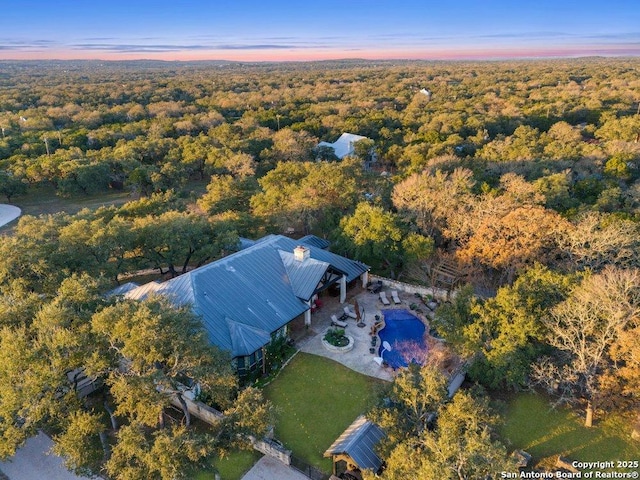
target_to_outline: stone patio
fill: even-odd
[[[381,342],[378,338],[374,354],[370,353],[371,341],[371,329],[375,322],[375,315],[381,315],[381,309],[409,309],[410,304],[415,302],[416,298],[413,294],[397,291],[402,304],[395,305],[392,300],[389,289],[384,288],[391,305],[383,306],[378,295],[369,292],[358,285],[349,289],[346,303],[340,305],[339,298],[327,295],[321,296],[323,306],[312,314],[311,326],[306,327],[300,323],[293,325],[291,335],[299,349],[303,352],[323,356],[336,361],[359,373],[389,381],[393,380],[394,372],[391,368],[378,365],[373,359],[378,356],[378,348]],[[354,319],[347,319],[346,333],[354,338],[355,344],[351,351],[343,353],[332,352],[323,347],[322,338],[325,332],[331,325],[331,315],[342,316],[344,307],[349,306],[353,311],[353,305],[357,298],[360,309],[364,309],[364,327],[358,327]]]

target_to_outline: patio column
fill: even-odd
[[[340,285],[340,303],[345,303],[346,299],[346,275],[341,276]]]
[[[304,312],[304,316],[305,326],[310,326],[311,324],[311,299],[306,302],[306,303],[309,308]]]
[[[361,275],[362,283],[362,287],[365,288],[368,286],[368,270]]]

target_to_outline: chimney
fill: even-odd
[[[300,245],[295,247],[294,252],[294,257],[297,261],[302,262],[310,256],[310,252],[308,248]]]

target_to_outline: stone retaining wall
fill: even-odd
[[[269,438],[259,440],[249,436],[254,449],[264,454],[268,455],[277,459],[286,465],[291,465],[291,451],[286,449],[280,442]],[[214,425],[225,417],[221,412],[199,401],[192,400],[185,396],[183,398],[191,415],[209,424]],[[181,408],[183,407],[176,396],[172,396],[171,401],[176,407]]]
[[[225,417],[221,412],[216,410],[201,402],[192,400],[185,395],[182,396],[187,406],[189,413],[195,417],[209,424],[214,425]],[[174,394],[171,398],[171,403],[182,410],[182,405],[177,397]]]
[[[288,450],[278,442],[270,439],[256,440],[252,438],[253,445],[254,449],[268,456],[275,458],[286,465],[290,465],[292,452]]]
[[[417,293],[423,296],[431,295],[439,300],[443,301],[448,299],[448,294],[447,290],[434,287],[429,287],[406,283],[380,276],[369,274],[369,281],[373,283],[381,280],[383,286],[394,290],[398,290],[413,294]],[[451,296],[455,295],[455,292],[451,292]]]

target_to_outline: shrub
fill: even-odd
[[[346,346],[349,342],[345,334],[345,329],[329,329],[325,335],[324,340],[330,344],[337,347],[341,347]]]

